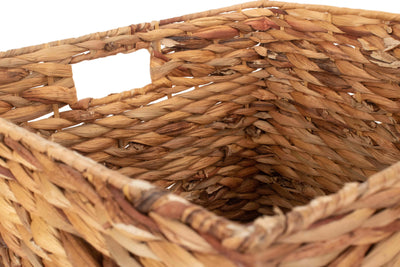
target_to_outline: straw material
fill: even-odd
[[[258,1],[84,36],[0,53],[0,256],[4,266],[326,266],[400,266],[400,179],[399,146],[400,94],[400,15],[386,13],[321,6]],[[110,95],[100,99],[77,99],[71,64],[122,53],[130,53],[140,49],[148,49],[151,55],[151,85]],[[68,104],[71,110],[59,111]]]

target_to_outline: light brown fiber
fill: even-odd
[[[398,266],[400,257],[400,162],[400,14],[270,1],[255,1],[234,6],[124,27],[107,31],[39,45],[0,52],[0,266],[206,266]],[[71,64],[134,51],[147,48],[151,56],[150,69],[152,84],[98,98],[78,99],[74,82]]]

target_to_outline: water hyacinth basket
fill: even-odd
[[[225,266],[400,266],[400,164],[400,101],[400,15],[378,12],[268,1],[258,1],[149,23],[145,23],[75,38],[0,53],[0,251],[2,266]],[[130,53],[140,49],[147,49],[151,56],[150,70],[152,83],[142,88],[124,91],[97,99],[77,99],[71,64],[122,53]],[[59,111],[68,104],[71,110]]]

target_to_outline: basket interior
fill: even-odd
[[[400,28],[397,22],[352,15],[329,14],[325,12],[297,9],[272,7],[241,10],[175,23],[160,23],[153,32],[150,24],[137,30],[141,43],[134,48],[148,48],[151,53],[151,72],[153,83],[145,87],[98,99],[85,99],[76,103],[72,100],[45,102],[28,90],[23,96],[33,102],[60,107],[70,102],[72,110],[53,114],[50,118],[37,120],[19,118],[13,121],[38,134],[79,152],[110,168],[136,179],[148,180],[214,212],[230,219],[247,222],[261,215],[272,215],[280,209],[284,213],[296,206],[306,204],[317,196],[337,192],[346,182],[361,181],[399,160],[399,88]],[[104,46],[104,51],[130,51],[132,43],[114,41]],[[68,86],[73,79],[58,75],[44,81],[44,85]],[[20,81],[41,76],[32,67]],[[3,92],[8,85],[2,85]]]

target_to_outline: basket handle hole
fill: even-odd
[[[125,54],[120,54],[113,56],[98,59],[90,61],[85,61],[72,65],[75,85],[77,92],[78,100],[90,97],[92,98],[100,98],[112,94],[136,88],[140,88],[150,83],[151,83],[149,67],[150,65],[150,57],[149,52],[144,48],[133,53]]]

